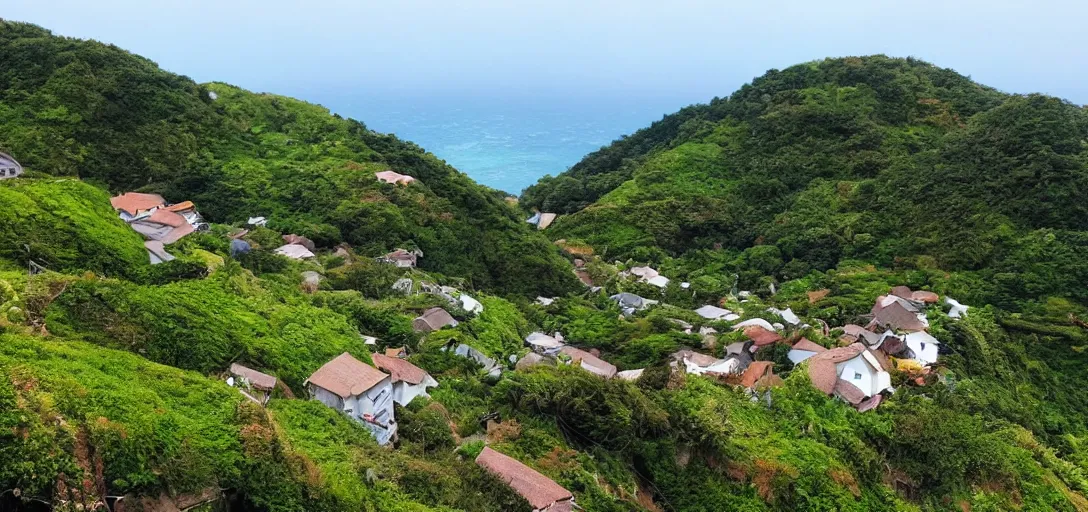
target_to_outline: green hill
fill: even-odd
[[[1088,110],[1042,95],[1016,96],[1000,93],[953,72],[916,60],[877,56],[824,60],[769,72],[728,97],[685,109],[592,154],[560,176],[545,178],[525,191],[523,205],[566,214],[548,231],[551,237],[585,241],[609,258],[655,261],[719,247],[736,253],[753,246],[774,247],[771,273],[783,280],[834,267],[847,258],[885,265],[972,271],[990,285],[975,296],[984,301],[1010,305],[1019,299],[1055,294],[1087,301],[1088,267],[1073,255],[1088,248],[1087,209],[1078,199],[1088,188]],[[733,266],[744,277],[743,263]]]
[[[362,123],[330,114],[327,109],[285,97],[252,93],[222,84],[199,85],[187,78],[162,71],[154,63],[107,44],[54,36],[42,28],[22,23],[0,22],[0,149],[15,155],[27,169],[59,176],[73,176],[105,186],[115,193],[134,189],[160,193],[169,201],[193,200],[210,222],[242,223],[250,216],[266,216],[273,228],[309,237],[326,248],[345,241],[364,254],[378,256],[403,245],[423,250],[422,268],[468,279],[474,286],[507,293],[552,295],[575,289],[577,281],[554,247],[527,226],[499,192],[481,186],[416,145],[369,130]],[[391,169],[418,179],[408,187],[380,184],[373,172]]]

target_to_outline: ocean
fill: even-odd
[[[412,141],[441,158],[482,184],[516,195],[543,176],[561,173],[590,153],[671,113],[692,102],[673,98],[586,97],[534,98],[495,95],[317,94],[310,91],[304,97],[325,106],[337,114],[362,121],[371,129]]]

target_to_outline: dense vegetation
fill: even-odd
[[[279,96],[251,93],[223,84],[198,85],[187,78],[162,71],[154,63],[109,45],[59,37],[32,25],[0,21],[0,146],[30,170],[61,176],[74,176],[106,186],[114,193],[137,189],[161,193],[169,201],[193,200],[210,221],[228,223],[244,222],[249,216],[267,216],[275,229],[309,237],[325,248],[347,241],[363,254],[378,256],[401,246],[423,250],[422,268],[471,280],[474,285],[506,293],[553,294],[572,290],[576,283],[567,263],[506,204],[502,193],[481,186],[416,145],[368,130],[361,122],[336,117],[321,107]],[[399,187],[378,182],[373,172],[389,169],[418,178],[414,185]]]
[[[832,510],[837,511],[1088,510],[1088,318],[1084,248],[1085,112],[1044,96],[1008,97],[928,64],[879,57],[825,61],[771,73],[727,99],[692,107],[589,157],[566,175],[544,180],[524,195],[529,205],[570,214],[545,233],[568,237],[566,258],[501,199],[419,149],[295,100],[249,93],[223,84],[197,85],[111,46],[51,36],[37,27],[3,22],[0,26],[0,148],[14,152],[32,171],[0,186],[0,508],[48,503],[58,510],[87,510],[98,499],[121,496],[136,510],[205,495],[219,500],[198,510],[337,511],[522,511],[529,504],[471,461],[486,444],[529,465],[571,491],[584,511]],[[747,318],[781,319],[766,309],[789,307],[811,325],[862,322],[876,297],[897,284],[953,296],[973,306],[959,321],[932,307],[930,331],[944,346],[936,371],[923,377],[894,370],[895,393],[866,414],[815,389],[779,346],[758,352],[785,384],[755,395],[721,380],[671,371],[670,354],[704,341],[677,328],[677,319],[722,332],[703,352],[715,355],[744,335],[690,310],[714,302]],[[303,381],[327,360],[346,351],[367,362],[371,351],[402,346],[440,385],[396,412],[400,440],[394,448],[380,448],[365,428],[304,395]],[[174,262],[150,266],[140,240],[110,209],[106,189],[138,188],[196,202],[213,227],[170,246]],[[533,331],[555,332],[624,369],[646,369],[637,381],[606,380],[567,364],[513,369]],[[267,408],[259,407],[222,381],[234,361],[281,379]],[[318,257],[296,262],[269,251],[290,231],[318,241]],[[629,279],[620,272],[635,262],[654,262],[675,282],[663,290]],[[435,305],[445,307],[461,324],[429,333],[414,332],[411,319]],[[232,258],[228,235],[253,214],[269,215],[271,223],[244,236],[256,249]],[[401,269],[373,257],[400,244],[424,249],[423,269]],[[624,290],[662,301],[656,307],[625,317],[607,296]],[[423,284],[456,287],[484,305],[479,315],[465,311]],[[500,378],[446,349],[464,343],[500,362]],[[569,261],[576,253],[601,291],[572,293]],[[379,185],[371,173],[392,167],[423,182],[406,187]],[[830,348],[840,331],[805,326],[790,332]],[[49,271],[28,276],[26,258],[44,263]],[[316,288],[302,279],[310,270],[322,276]],[[530,301],[538,293],[558,297],[548,305]],[[393,289],[409,280],[414,292]],[[354,248],[332,252],[344,240]]]
[[[952,71],[915,60],[878,57],[827,59],[767,73],[727,98],[686,109],[593,154],[561,176],[545,178],[524,192],[525,206],[572,214],[559,218],[550,236],[586,242],[606,257],[650,261],[686,256],[688,270],[702,268],[707,257],[722,261],[750,287],[744,271],[785,280],[832,268],[845,259],[860,259],[881,265],[969,271],[981,285],[970,298],[1011,307],[1023,298],[1055,294],[1087,301],[1088,266],[1074,255],[1088,249],[1085,206],[1078,199],[1088,188],[1088,110],[1044,95],[1012,96],[981,86]],[[719,248],[719,255],[702,253]]]

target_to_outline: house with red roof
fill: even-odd
[[[572,493],[542,474],[520,462],[486,446],[475,460],[476,464],[501,480],[509,486],[529,503],[533,512],[570,512],[574,507],[574,498]]]

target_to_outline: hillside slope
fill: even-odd
[[[1085,250],[1087,209],[1077,198],[1088,190],[1088,110],[1043,95],[1011,96],[977,84],[955,72],[915,60],[877,56],[821,60],[767,73],[727,98],[688,108],[591,155],[563,175],[545,178],[524,193],[524,205],[563,213],[548,235],[587,242],[610,258],[656,261],[716,247],[738,252],[757,245],[774,246],[771,273],[783,280],[834,267],[843,259],[858,259],[884,265],[901,265],[975,271],[990,286],[978,299],[1010,305],[1016,297],[1058,294],[1088,300],[1084,287],[1075,284],[1088,279],[1088,268],[1071,255]]]
[[[135,189],[160,193],[169,201],[193,200],[211,222],[242,223],[250,216],[267,216],[273,228],[306,236],[327,248],[344,241],[373,257],[403,246],[423,250],[422,268],[464,278],[477,287],[532,296],[562,293],[578,286],[567,264],[544,238],[528,228],[499,192],[483,187],[417,146],[367,129],[362,123],[330,114],[327,109],[285,97],[252,93],[222,84],[199,85],[187,78],[162,71],[154,63],[110,45],[56,36],[29,24],[0,22],[0,149],[15,155],[28,170],[63,176],[74,176],[107,186],[113,193]],[[418,182],[403,188],[377,182],[374,172],[390,169],[417,178]]]

